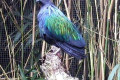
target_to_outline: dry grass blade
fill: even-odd
[[[79,77],[80,80],[107,80],[110,74],[114,68],[117,64],[120,64],[120,12],[119,8],[120,1],[118,0],[50,0],[64,13],[65,13],[68,18],[78,27],[86,42],[86,48],[85,52],[87,56],[86,60],[80,62],[76,60],[74,58],[70,58],[65,53],[62,61],[63,61],[64,65],[71,74],[73,76]],[[20,79],[21,74],[18,68],[18,64],[20,64],[21,70],[24,75],[25,78],[30,79],[43,79],[44,77],[40,70],[39,65],[44,62],[40,60],[40,64],[38,63],[40,58],[44,58],[43,57],[50,47],[46,42],[40,39],[39,34],[39,30],[36,24],[37,23],[36,18],[36,13],[37,15],[35,0],[4,0],[0,0],[0,32],[0,62],[3,63],[2,60],[6,61],[7,65],[8,66],[4,66],[4,64],[0,64],[0,77],[5,77],[3,78],[9,79],[9,77]],[[117,74],[115,75],[114,80],[120,79],[119,78],[119,73],[113,72]],[[7,56],[6,60],[2,58],[6,57]],[[31,74],[32,72],[31,77],[30,76],[30,72]]]
[[[3,72],[3,73],[7,80],[10,80],[6,73],[0,64],[0,68]]]

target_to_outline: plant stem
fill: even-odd
[[[20,0],[21,6],[21,34],[22,38],[21,43],[21,49],[22,51],[21,55],[22,53],[21,60],[21,67],[23,70],[23,65],[24,59],[23,61],[24,57],[23,59],[24,53],[24,34],[23,30],[24,32],[23,27],[24,27],[23,22],[23,2],[24,1]]]

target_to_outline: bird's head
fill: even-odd
[[[38,10],[45,5],[51,3],[51,0],[36,0],[37,6],[37,10]]]
[[[49,1],[51,0],[36,0],[36,2],[39,2],[44,5],[51,2]]]

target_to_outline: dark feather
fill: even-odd
[[[85,48],[84,47],[80,48],[78,48],[74,46],[72,46],[66,43],[62,42],[56,42],[56,45],[66,52],[67,53],[72,56],[73,56],[78,59],[82,59],[86,57],[84,53],[85,53]]]

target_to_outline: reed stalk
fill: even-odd
[[[23,27],[24,27],[23,20],[23,14],[24,16],[23,11],[23,2],[24,1],[20,0],[21,8],[21,34],[22,38],[21,39],[21,56],[22,54],[21,59],[21,65],[23,70],[23,65],[24,61],[23,63],[24,56],[23,58],[24,54],[24,34],[23,30],[24,32]]]
[[[71,5],[71,0],[69,1],[68,6],[66,0],[64,0],[65,9],[67,14],[67,16],[70,20],[71,19],[70,15]],[[66,63],[65,61],[67,72],[69,69],[69,57],[67,53],[66,56]]]
[[[110,78],[114,80],[119,80],[119,72],[120,70],[118,65],[120,64],[120,16],[119,18],[120,13],[118,8],[119,4],[119,0],[52,0],[58,7],[62,12],[67,14],[67,16],[73,23],[78,24],[78,28],[82,28],[82,32],[81,33],[85,39],[86,43],[86,48],[85,52],[87,56],[83,64],[83,60],[79,63],[74,64],[74,70],[77,72],[71,71],[70,71],[72,75],[74,75],[80,79],[81,80],[107,80],[110,74],[114,77],[109,77],[110,80]],[[33,79],[34,77],[39,79],[43,79],[44,77],[40,71],[38,62],[40,57],[44,58],[43,57],[48,50],[50,46],[44,41],[40,39],[37,25],[36,16],[36,7],[35,0],[34,1],[28,0],[21,0],[19,1],[15,0],[9,1],[11,0],[1,0],[0,3],[0,14],[0,33],[1,31],[0,38],[0,48],[3,48],[4,46],[1,45],[3,40],[6,44],[4,50],[9,52],[8,53],[9,58],[9,62],[8,67],[4,68],[1,63],[0,68],[3,74],[0,74],[0,77],[4,77],[9,80],[9,74],[12,75],[12,78],[22,79],[22,75],[25,79]],[[72,70],[71,67],[73,62],[72,58],[69,58],[66,54],[64,58],[63,56],[63,63],[65,60],[64,66],[66,66],[67,70]],[[8,29],[12,26],[16,30],[12,32],[11,31],[10,33],[11,29]],[[4,35],[6,39],[2,40],[3,36],[1,35]],[[26,51],[26,47],[28,48],[29,46],[29,51]],[[19,54],[20,56],[21,54],[20,59],[17,59]],[[25,55],[28,54],[27,59],[26,59]],[[10,66],[10,71],[6,72],[9,68]],[[22,61],[17,61],[17,60],[21,60]],[[113,70],[116,68],[116,71]],[[11,4],[15,3],[15,5]],[[24,60],[26,60],[25,64]],[[18,64],[20,64],[19,68]]]

